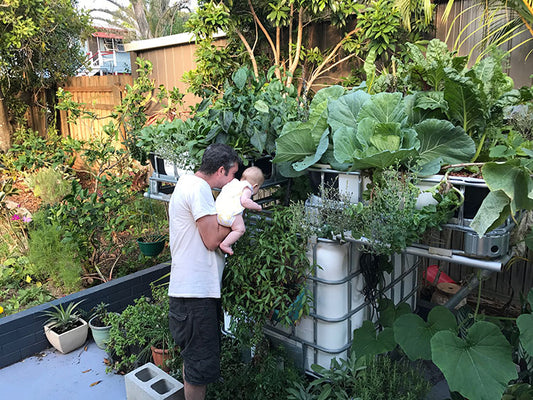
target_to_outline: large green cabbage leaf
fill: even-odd
[[[419,143],[415,131],[406,127],[407,115],[401,93],[380,93],[372,96],[366,95],[359,91],[344,96],[329,105],[328,124],[337,128],[333,130],[333,145],[335,158],[340,162],[352,164],[352,169],[379,168],[385,168],[397,162],[416,156]]]
[[[442,165],[467,162],[475,155],[475,144],[471,137],[467,135],[461,127],[455,127],[450,121],[432,119],[428,119],[414,126],[418,138],[420,142],[419,155],[420,175],[424,176],[436,174],[440,171]]]

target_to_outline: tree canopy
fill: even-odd
[[[102,21],[109,24],[130,30],[133,34],[131,39],[149,39],[184,32],[184,27],[189,15],[190,10],[188,6],[189,0],[131,0],[127,1],[113,0],[105,0],[109,8],[95,8],[90,10],[90,13],[93,17],[93,22]]]
[[[28,105],[38,101],[39,94],[45,89],[53,87],[67,77],[72,76],[85,60],[80,44],[80,39],[90,31],[89,16],[76,9],[70,0],[4,0],[0,7],[0,150],[6,150],[9,146],[10,122],[20,120]]]

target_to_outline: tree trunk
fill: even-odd
[[[139,31],[141,35],[141,39],[151,39],[152,37],[146,15],[144,7],[144,2],[141,0],[132,0],[131,2],[135,16],[135,19],[138,25]]]
[[[0,88],[0,151],[5,152],[10,149],[11,145],[11,126],[9,123],[7,116],[7,111],[5,107],[3,94]]]

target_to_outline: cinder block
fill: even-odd
[[[125,376],[125,380],[127,400],[184,400],[184,395],[183,384],[166,373],[152,363],[147,363],[142,366],[129,373]]]

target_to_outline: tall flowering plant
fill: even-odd
[[[7,197],[17,193],[17,189],[13,187],[13,179],[7,179],[1,183],[0,190],[0,214],[2,218],[0,218],[0,230],[11,239],[11,252],[16,249],[21,253],[25,253],[28,249],[27,223],[31,222],[31,217],[23,214],[20,209],[20,204],[15,208],[9,208],[6,201]]]

